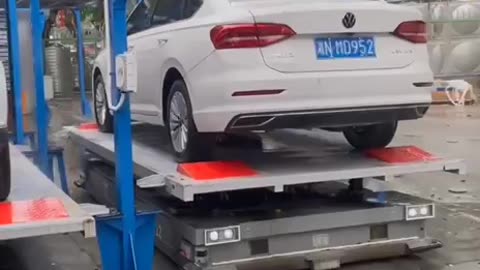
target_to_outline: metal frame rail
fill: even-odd
[[[161,146],[159,130],[134,126],[133,149],[135,174],[143,179],[137,180],[137,185],[142,188],[154,188],[163,187],[166,192],[184,201],[193,201],[195,195],[227,191],[261,188],[269,188],[275,192],[282,192],[287,186],[294,185],[362,178],[373,178],[385,180],[395,176],[418,173],[444,171],[462,174],[466,173],[466,167],[462,159],[435,157],[435,159],[417,162],[390,163],[366,156],[362,153],[356,153],[337,148],[323,149],[316,149],[304,144],[304,148],[293,148],[275,152],[252,152],[252,150],[230,152],[222,153],[227,159],[237,158],[256,173],[251,175],[213,179],[206,179],[202,180],[179,172],[181,166],[174,162],[172,157],[168,150]],[[93,130],[85,130],[69,127],[72,139],[89,151],[108,161],[114,161],[114,139],[112,135]],[[292,133],[288,141],[301,141],[301,137]],[[210,164],[208,170],[212,170],[214,165]],[[220,166],[218,172],[226,169]],[[313,148],[313,151],[304,150]]]

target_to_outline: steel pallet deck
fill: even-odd
[[[273,151],[266,151],[262,148],[246,142],[238,147],[219,147],[215,153],[215,159],[242,165],[248,174],[233,175],[201,179],[184,172],[184,164],[178,165],[170,154],[163,130],[154,126],[140,125],[133,125],[133,150],[135,174],[142,179],[136,182],[139,187],[146,188],[164,187],[167,192],[184,201],[194,201],[194,195],[227,191],[261,188],[269,188],[276,192],[282,192],[286,186],[361,178],[374,178],[387,180],[395,176],[415,173],[445,171],[463,174],[466,170],[463,160],[447,158],[427,153],[427,158],[422,157],[414,162],[393,162],[382,159],[382,152],[377,156],[367,155],[361,152],[352,152],[348,145],[327,142],[318,137],[314,138],[309,137],[302,133],[291,131],[280,132],[272,135],[276,144],[284,146]],[[71,138],[88,151],[93,153],[110,162],[114,162],[114,142],[112,134],[105,134],[93,129],[82,129],[70,127]],[[233,167],[207,163],[195,163],[192,165],[207,167],[209,171],[215,175],[222,175]],[[416,149],[422,153],[422,149]]]
[[[18,148],[12,145],[10,146],[12,181],[11,193],[7,201],[0,203],[0,240],[4,240],[38,236],[74,232],[83,232],[86,237],[94,237],[96,234],[94,218],[86,212],[68,196],[64,193],[42,173],[30,160],[25,157]]]

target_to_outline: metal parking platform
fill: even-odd
[[[157,220],[156,247],[183,269],[202,270],[275,269],[306,269],[316,270],[337,268],[344,263],[406,255],[440,247],[442,243],[429,237],[426,231],[426,222],[435,217],[435,205],[430,201],[393,191],[372,191],[364,188],[364,180],[370,178],[385,180],[397,175],[442,171],[464,174],[466,170],[463,160],[443,158],[414,147],[397,147],[366,152],[353,152],[344,144],[326,142],[320,138],[309,138],[300,132],[288,131],[275,134],[270,139],[277,147],[266,147],[250,140],[238,141],[230,145],[220,144],[213,157],[219,161],[177,164],[171,155],[162,128],[135,123],[132,127],[134,173],[137,179],[136,204],[137,209],[161,210]],[[99,132],[93,124],[78,128],[70,127],[70,137],[75,146],[79,147],[82,166],[83,186],[98,202],[113,208],[117,207],[114,144],[112,135]]]
[[[96,233],[95,222],[94,218],[85,211],[67,195],[63,192],[36,167],[30,160],[26,158],[16,146],[10,145],[12,183],[11,192],[6,202],[0,203],[0,240],[5,240],[46,235],[74,232],[80,232],[84,233],[85,237],[95,237]]]
[[[161,139],[166,136],[161,129],[146,125],[133,125],[133,150],[135,174],[142,179],[136,182],[138,186],[144,188],[153,188],[164,187],[165,191],[184,201],[193,201],[195,195],[217,192],[261,188],[269,188],[276,192],[282,192],[287,186],[330,181],[347,180],[357,178],[373,178],[387,180],[392,177],[400,175],[428,172],[445,171],[464,174],[466,169],[462,159],[446,158],[425,152],[415,147],[396,148],[364,153],[354,152],[342,145],[324,145],[320,138],[314,142],[303,142],[304,138],[300,135],[292,132],[278,135],[275,143],[287,146],[274,151],[265,151],[253,145],[240,145],[240,148],[219,148],[214,157],[222,162],[212,162],[188,164],[177,164],[170,153],[166,142]],[[70,131],[72,139],[87,150],[109,161],[115,161],[113,135],[99,132],[95,129],[80,129],[71,127]]]

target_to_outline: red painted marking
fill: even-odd
[[[182,174],[195,180],[203,181],[224,179],[228,178],[239,177],[243,177],[256,176],[257,172],[244,163],[236,161],[218,161],[214,162],[204,162],[190,163],[178,164],[177,171]]]
[[[35,222],[42,221],[63,219],[69,216],[61,200],[50,198],[35,200],[27,201],[17,201],[0,203],[0,225],[9,225],[13,224]]]
[[[80,130],[85,131],[98,131],[99,129],[97,124],[95,123],[84,123],[79,126],[79,128]]]
[[[413,146],[407,146],[405,147],[395,147],[378,149],[374,149],[366,151],[365,154],[369,157],[373,158],[389,163],[401,163],[424,162],[433,161],[438,159],[438,158],[427,152],[417,147]]]

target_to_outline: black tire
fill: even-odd
[[[107,133],[113,133],[113,116],[108,108],[108,104],[105,86],[102,76],[98,75],[95,79],[94,88],[94,106],[95,116],[96,122],[100,130],[101,131]],[[102,106],[98,103],[102,102],[98,99],[102,96],[105,103],[106,109],[102,111],[99,106]]]
[[[384,123],[365,126],[357,127],[352,127],[347,129],[343,131],[345,137],[350,144],[357,149],[362,150],[376,148],[382,148],[387,146],[392,141],[397,129],[398,123],[396,122],[392,122],[388,123]]]
[[[213,149],[215,142],[215,136],[208,134],[202,134],[198,132],[192,116],[192,107],[187,88],[183,80],[178,79],[171,85],[166,105],[165,125],[167,130],[172,150],[175,156],[176,161],[181,163],[186,162],[206,161],[211,159]],[[176,100],[179,96],[183,97],[184,104],[180,107],[186,110],[184,112],[186,116],[182,121],[178,121],[175,123],[180,123],[176,129],[182,129],[182,125],[186,126],[186,142],[182,150],[178,147],[175,146],[175,132],[172,133],[172,127],[170,123],[175,122],[170,113],[172,109],[174,96]],[[177,136],[181,136],[178,133]]]
[[[10,193],[11,185],[11,170],[10,159],[9,146],[8,141],[7,143],[3,143],[0,147],[0,201],[2,201],[6,200]]]

